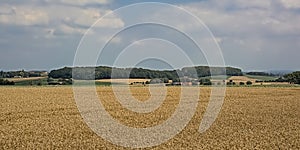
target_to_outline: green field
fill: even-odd
[[[48,85],[47,78],[43,78],[45,79],[39,79],[29,80],[25,80],[15,81],[15,85],[23,86],[30,85]]]

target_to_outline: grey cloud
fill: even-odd
[[[194,14],[204,21],[212,31],[223,50],[226,62],[229,65],[241,67],[247,70],[256,69],[300,69],[297,61],[300,56],[300,45],[298,44],[300,39],[300,21],[299,4],[298,0],[254,0],[250,1],[238,0],[203,0],[205,1],[179,2],[181,6]],[[54,68],[72,64],[73,56],[81,37],[89,27],[95,21],[108,12],[113,11],[107,6],[112,2],[107,0],[99,1],[85,1],[57,0],[53,1],[47,0],[29,0],[25,1],[13,0],[4,0],[0,2],[0,25],[2,30],[0,32],[0,50],[1,54],[0,59],[1,69],[28,68]],[[113,28],[120,28],[127,24],[117,16],[103,21],[102,26],[98,27],[106,29]],[[186,25],[186,21],[178,20],[173,20],[175,24],[183,28],[190,28],[194,30],[192,25]],[[116,45],[125,41],[121,36],[119,39],[115,39]],[[100,40],[107,35],[101,35]],[[163,15],[163,13],[159,13],[158,17]],[[152,31],[145,31],[145,34]],[[12,57],[16,59],[8,59]]]
[[[196,3],[186,4],[182,6],[196,15],[208,25],[214,34],[219,40],[225,56],[226,64],[235,66],[238,65],[247,70],[256,69],[254,68],[266,69],[270,68],[275,69],[277,68],[282,69],[300,69],[299,64],[295,60],[299,57],[300,53],[299,51],[300,45],[297,44],[300,36],[300,16],[299,18],[300,13],[293,8],[288,8],[280,0],[252,1],[245,1],[237,0],[233,1],[229,0],[220,1],[216,0],[204,1]]]

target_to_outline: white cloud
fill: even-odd
[[[62,20],[61,24],[59,26],[60,30],[67,34],[73,34],[71,33],[80,34],[84,34],[87,30],[89,28],[96,23],[94,27],[94,28],[109,29],[116,28],[120,28],[124,26],[124,22],[119,17],[110,15],[110,17],[106,17],[105,19],[100,18],[102,17],[107,13],[111,11],[109,10],[88,9],[80,9],[72,7],[73,8],[69,8],[69,12],[71,12],[71,14],[65,15],[61,15],[57,14],[56,19],[57,20]],[[96,22],[100,19],[101,19],[100,22]]]
[[[215,37],[215,41],[219,43],[223,42],[224,39],[223,38]]]
[[[2,5],[0,8],[1,12],[0,13],[0,23],[7,24],[12,25],[10,24],[17,25],[24,25],[28,26],[33,25],[47,25],[49,22],[49,18],[48,14],[44,11],[39,9],[28,7],[20,6],[14,7],[16,6]]]
[[[111,18],[107,18],[99,20],[101,22],[96,24],[95,23],[95,27],[100,28],[122,28],[124,26],[124,22],[119,18],[115,17],[109,17]]]
[[[287,8],[300,8],[300,1],[298,0],[280,0],[283,5]]]
[[[83,9],[79,11],[78,12],[76,16],[72,16],[72,18],[67,18],[67,21],[70,21],[76,24],[77,25],[88,27],[91,27],[94,23],[100,19],[101,19],[100,22],[97,23],[95,27],[104,28],[120,28],[124,26],[124,22],[119,18],[115,16],[110,15],[109,17],[101,18],[102,17],[109,12],[111,12],[108,10],[104,11],[100,11],[96,9]]]
[[[94,9],[82,9],[84,10],[80,10],[80,13],[79,11],[78,16],[73,16],[72,20],[68,20],[70,21],[74,21],[74,23],[79,25],[86,26],[90,26],[102,16],[98,10]],[[68,19],[70,19],[69,17]]]
[[[0,8],[1,8],[0,11],[0,15],[5,15],[6,13],[6,15],[14,13],[13,12],[12,6],[11,8],[9,5],[1,5]]]
[[[58,0],[62,3],[74,5],[83,6],[89,4],[107,4],[111,2],[108,0]]]
[[[269,0],[247,0],[249,1],[241,0],[231,0],[231,3],[240,8],[269,8],[271,5],[271,1]],[[225,2],[228,3],[228,1]]]
[[[85,29],[77,28],[72,27],[64,24],[61,24],[57,30],[60,32],[61,32],[65,34],[84,34],[86,30]]]
[[[273,34],[279,35],[292,34],[300,34],[300,19],[299,15],[289,11],[278,9],[280,8],[273,5],[271,0],[257,1],[259,0],[249,1],[245,1],[237,0],[233,1],[227,0],[220,2],[217,0],[208,1],[183,5],[181,6],[196,15],[216,33],[219,34],[226,34],[222,36],[236,36],[239,38],[246,36],[255,36]],[[287,1],[284,2],[288,3]]]
[[[89,27],[93,25],[96,21],[112,10],[105,8],[74,7],[69,5],[60,5],[53,1],[48,1],[48,4],[51,3],[52,5],[38,5],[34,3],[30,5],[26,4],[19,5],[5,4],[0,6],[0,24],[15,25],[23,27],[24,26],[28,27],[37,25],[45,29],[38,29],[33,26],[32,30],[39,30],[38,33],[45,35],[46,38],[53,37],[60,35],[84,34]],[[124,26],[124,23],[119,17],[110,15],[110,18],[102,19],[100,24],[99,22],[96,27],[99,28],[109,29],[110,28],[119,28]],[[84,0],[78,0],[73,2],[77,4],[101,3],[107,3],[103,0],[98,1],[94,0],[90,1]],[[70,3],[74,1],[68,0],[61,0],[61,2]]]

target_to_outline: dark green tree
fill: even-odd
[[[284,77],[287,81],[291,83],[300,84],[300,71],[296,71],[296,72],[291,73],[284,76]]]

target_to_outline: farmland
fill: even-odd
[[[101,84],[101,82],[108,83],[108,82],[118,84],[128,84],[126,85],[133,83],[138,82],[140,83],[150,81],[150,79],[99,79],[101,80],[96,80],[96,82],[100,82]]]
[[[259,80],[263,81],[274,80],[278,79],[280,77],[272,76],[265,76],[251,75],[245,75],[245,76],[250,78]]]
[[[247,83],[245,82],[250,81],[254,84],[252,85],[272,85],[277,86],[284,85],[288,86],[290,85],[289,82],[258,82],[258,83],[255,81],[265,81],[277,79],[273,77],[261,76],[253,76],[247,75],[245,76],[234,76],[230,77],[227,81],[228,83],[231,79],[234,83],[235,81],[237,84],[241,82]]]
[[[208,131],[202,134],[197,131],[209,99],[210,87],[202,87],[198,89],[201,91],[196,113],[190,122],[184,130],[166,143],[152,148],[155,149],[209,149],[207,148],[222,149],[300,149],[300,87],[286,87],[282,88],[276,87],[227,87],[225,100],[221,111],[216,121]],[[116,146],[102,139],[92,132],[83,121],[76,106],[73,95],[72,87],[68,86],[49,87],[45,86],[39,87],[33,87],[13,86],[11,87],[0,87],[0,105],[1,109],[0,114],[0,149],[102,149],[106,148],[111,149],[124,149],[124,148]],[[128,126],[137,127],[147,127],[159,124],[166,120],[174,112],[179,100],[180,87],[168,87],[168,91],[166,99],[160,108],[149,114],[138,114],[122,108],[120,104],[116,102],[111,87],[105,87],[99,86],[97,89],[98,96],[103,98],[102,102],[111,116]],[[147,87],[131,87],[132,95],[139,100],[143,101],[150,97]]]
[[[44,77],[37,77],[21,78],[5,78],[9,81],[13,81],[15,84],[16,85],[22,85],[20,86],[29,85],[45,85],[49,84],[47,82],[47,78],[46,76]]]
[[[27,81],[31,81],[45,79],[48,77],[31,77],[29,78],[7,78],[7,80],[17,82]]]

